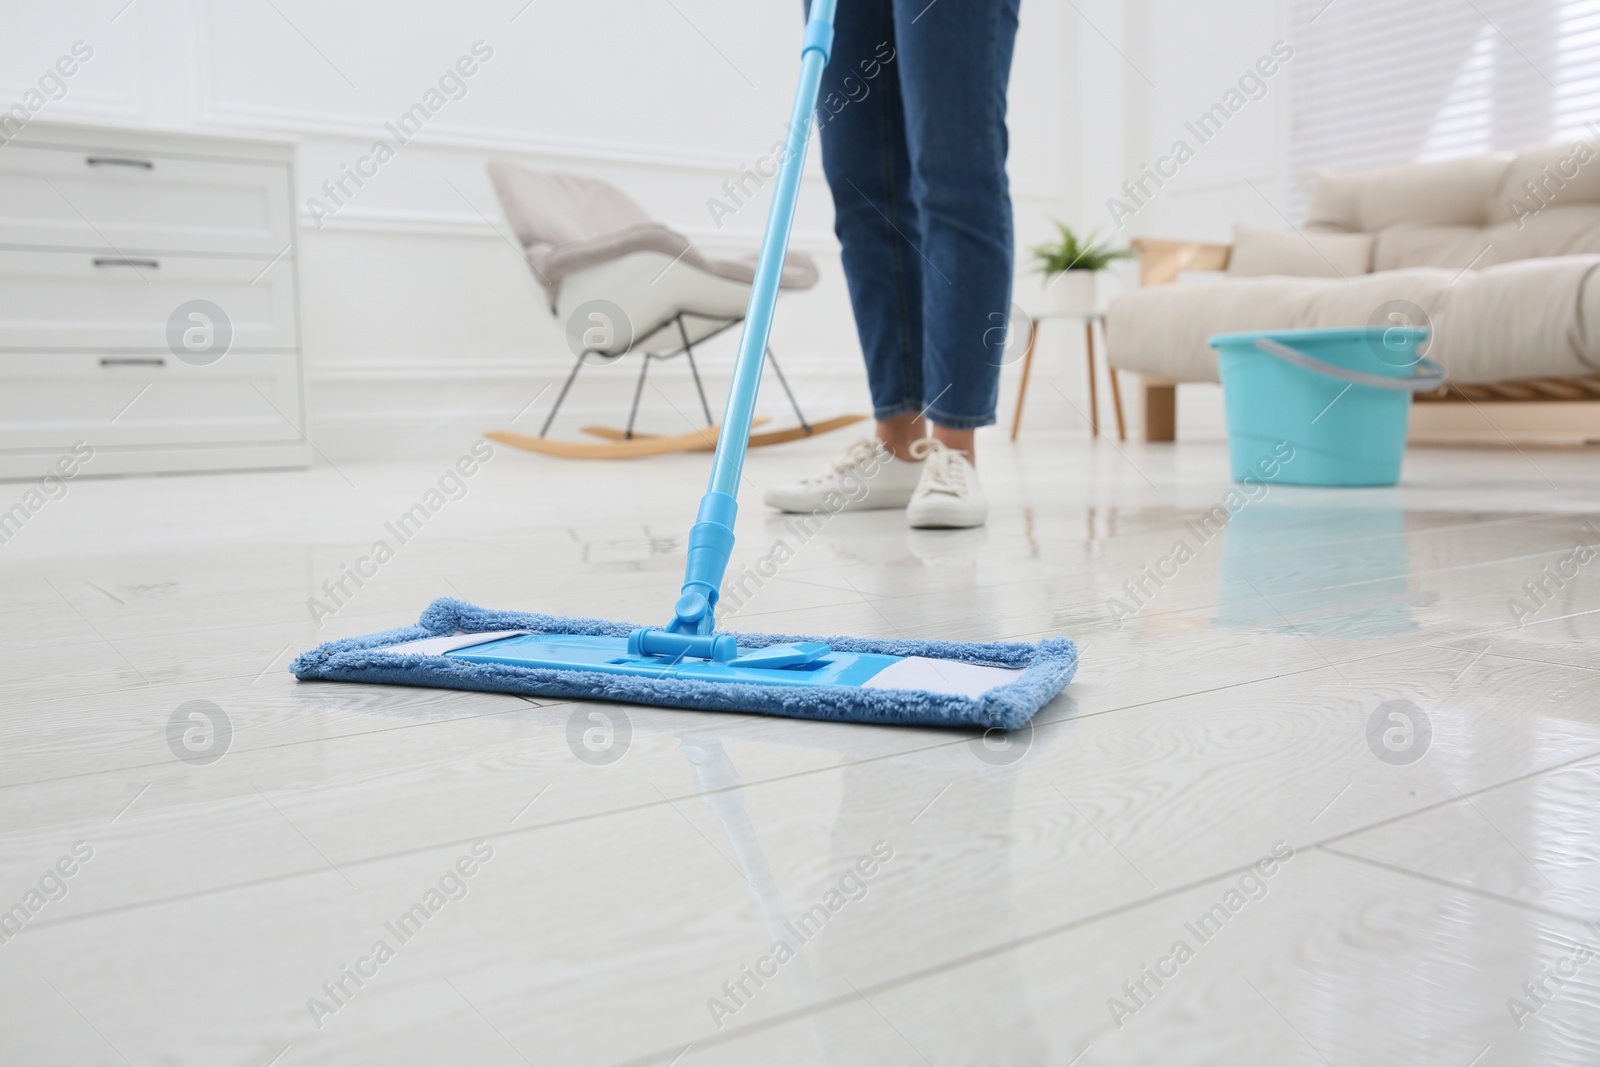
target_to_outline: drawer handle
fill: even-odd
[[[150,160],[124,157],[102,156],[87,156],[86,163],[90,167],[103,166],[112,166],[129,167],[147,170],[154,170],[154,163]]]
[[[101,357],[98,364],[103,367],[128,366],[141,366],[164,367],[166,361],[164,357]]]
[[[129,267],[133,268],[146,267],[153,269],[159,269],[159,260],[152,259],[117,257],[97,257],[92,260],[93,266],[97,268],[106,267]]]

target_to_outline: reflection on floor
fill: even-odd
[[[805,527],[764,512],[749,491],[736,564],[754,573],[734,628],[994,640],[1066,633],[1084,645],[1080,678],[1025,731],[990,737],[421,690],[294,683],[284,665],[316,641],[408,623],[438,594],[511,608],[660,623],[672,602],[706,457],[592,466],[500,451],[471,479],[449,478],[451,461],[238,476],[75,482],[0,547],[5,659],[0,834],[0,1062],[23,1064],[1054,1064],[1594,1064],[1600,1053],[1600,560],[1600,468],[1588,452],[1413,451],[1400,489],[1331,491],[1275,486],[1232,508],[1221,446],[1099,446],[1033,431],[1020,448],[991,437],[981,461],[995,516],[986,531],[908,531],[897,514],[843,515]],[[753,456],[749,486],[805,470],[842,442],[819,440]]]

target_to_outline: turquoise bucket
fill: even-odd
[[[1268,480],[1281,483],[1324,486],[1383,486],[1397,483],[1404,454],[1412,394],[1437,389],[1446,375],[1441,367],[1418,354],[1417,346],[1430,335],[1426,327],[1313,329],[1237,333],[1212,336],[1208,343],[1218,350],[1233,479],[1264,479],[1264,471],[1277,467]]]

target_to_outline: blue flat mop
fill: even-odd
[[[734,539],[736,499],[821,77],[829,58],[837,0],[814,0],[804,36],[801,76],[750,298],[709,486],[689,536],[686,576],[671,620],[664,628],[482,609],[447,597],[431,604],[415,627],[331,642],[297,657],[291,668],[299,679],[426,686],[777,715],[839,721],[1018,729],[1069,682],[1077,667],[1078,651],[1069,639],[987,644],[716,633],[714,612]]]

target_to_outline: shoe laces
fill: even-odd
[[[911,455],[924,463],[923,477],[930,491],[964,495],[967,489],[967,465],[961,452],[946,447],[943,442],[931,437],[926,437],[913,442],[910,449]]]
[[[828,469],[824,474],[804,479],[807,484],[823,484],[862,466],[880,453],[882,446],[875,438],[863,438],[856,441],[830,460]]]

